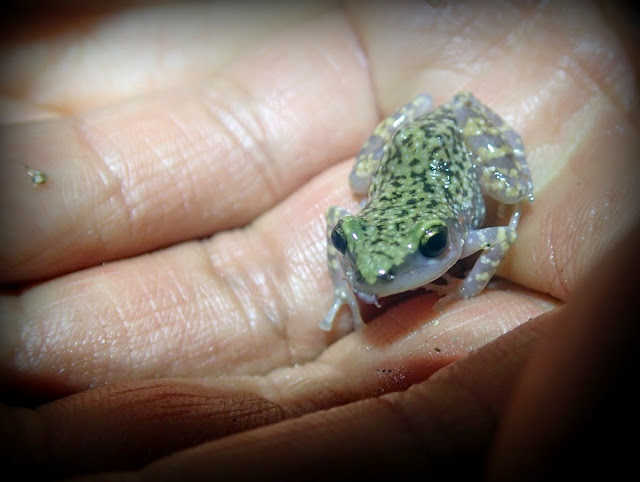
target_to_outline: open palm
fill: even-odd
[[[303,2],[279,7],[228,7],[223,4],[149,7],[97,14],[17,42],[3,54],[3,92],[7,99],[3,131],[1,275],[7,289],[2,299],[4,386],[18,396],[49,400],[65,395],[102,394],[106,416],[100,422],[85,414],[88,425],[102,430],[124,415],[147,427],[149,441],[157,435],[139,407],[149,409],[158,393],[180,400],[201,397],[220,408],[208,418],[206,434],[193,426],[186,436],[174,436],[150,458],[198,440],[207,440],[326,408],[405,389],[428,378],[439,369],[570,298],[576,286],[639,216],[636,164],[638,144],[635,85],[624,47],[593,8],[504,9],[499,24],[492,9],[447,5],[434,9],[417,1],[390,9],[357,2],[341,10]],[[349,191],[347,179],[356,152],[379,119],[422,91],[430,93],[438,105],[460,90],[469,90],[507,120],[524,139],[535,188],[536,203],[525,207],[516,242],[498,273],[503,279],[476,298],[455,302],[442,313],[432,311],[435,295],[419,292],[379,310],[367,309],[368,328],[352,333],[346,319],[327,335],[317,327],[333,299],[325,258],[324,211],[331,204],[354,209],[358,201]],[[128,462],[87,462],[88,469],[129,467],[148,460],[134,450]],[[47,173],[46,183],[33,186],[24,165]],[[63,472],[78,462],[71,454],[58,460]],[[116,457],[104,448],[104,460]]]

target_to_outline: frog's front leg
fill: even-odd
[[[514,206],[514,210],[507,226],[498,226],[479,229],[469,233],[465,242],[461,258],[469,256],[479,251],[483,250],[468,275],[459,283],[448,284],[445,288],[449,292],[434,304],[434,309],[441,312],[447,304],[456,299],[467,298],[475,296],[483,290],[491,279],[511,246],[515,241],[517,236],[516,231],[521,211],[520,202]],[[434,291],[442,293],[443,287],[438,288],[432,287]]]
[[[341,307],[346,304],[350,307],[354,325],[358,329],[364,327],[364,322],[361,316],[356,296],[353,290],[346,280],[346,275],[340,262],[340,254],[331,241],[331,234],[335,226],[340,219],[349,213],[345,209],[334,206],[328,209],[326,213],[327,227],[327,256],[328,264],[334,290],[334,302],[326,316],[319,325],[322,330],[330,331],[336,316]]]
[[[432,98],[427,94],[421,94],[381,121],[372,134],[363,145],[357,156],[356,161],[349,178],[350,186],[355,193],[364,195],[368,193],[375,172],[384,153],[384,148],[393,136],[401,127],[405,126],[419,117],[427,113],[432,109],[433,103]]]

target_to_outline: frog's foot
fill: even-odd
[[[445,273],[440,279],[446,280],[446,284],[429,283],[423,287],[428,291],[433,291],[440,297],[433,306],[435,311],[442,312],[448,304],[458,299],[465,298],[462,294],[463,280]]]
[[[438,299],[434,304],[433,307],[434,310],[441,313],[445,310],[446,306],[452,302],[464,298],[460,292],[460,291],[456,290],[449,293],[443,297]]]
[[[352,289],[346,281],[340,261],[340,254],[332,243],[331,237],[333,229],[338,221],[348,213],[345,209],[333,206],[329,208],[326,213],[326,219],[327,223],[326,230],[327,256],[328,265],[334,289],[334,302],[329,311],[319,325],[322,330],[327,331],[331,330],[336,316],[341,307],[346,304],[350,307],[353,318],[353,322],[356,329],[364,327],[364,323],[360,314],[356,297]]]
[[[354,296],[353,292],[347,290],[335,289],[335,295],[334,302],[324,319],[319,324],[320,329],[327,331],[331,331],[335,317],[342,306],[346,304],[350,306],[353,322],[355,329],[360,329],[364,328],[365,324],[361,316],[356,297]]]

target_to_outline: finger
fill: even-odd
[[[314,362],[279,369],[263,376],[227,376],[218,379],[158,380],[110,384],[61,399],[32,411],[21,409],[6,410],[1,421],[7,436],[1,439],[11,441],[4,452],[15,469],[30,471],[37,467],[47,474],[60,476],[97,471],[135,469],[178,450],[235,433],[293,418],[312,412],[408,388],[429,378],[436,370],[464,356],[469,348],[499,335],[496,324],[487,322],[488,310],[481,310],[479,299],[474,309],[452,313],[431,323],[409,321],[414,319],[425,320],[433,316],[425,296],[389,309],[386,322],[374,321],[366,330],[344,338],[330,347]],[[535,302],[529,302],[528,313],[517,294],[495,293],[485,302],[497,312],[505,306],[521,311],[501,320],[500,327],[507,330],[541,311]]]
[[[547,443],[557,434],[553,424],[562,421],[553,415],[557,413],[571,414],[576,409],[577,397],[594,391],[586,379],[604,380],[598,369],[585,373],[582,365],[557,348],[557,335],[564,333],[569,343],[586,324],[593,331],[576,343],[582,357],[589,357],[592,348],[600,343],[602,332],[621,330],[595,351],[610,353],[623,345],[627,354],[633,339],[625,337],[632,322],[628,315],[632,307],[632,288],[619,293],[614,282],[623,279],[631,288],[632,276],[623,262],[633,258],[622,256],[622,262],[603,267],[585,288],[577,292],[567,307],[550,312],[508,333],[462,360],[441,370],[427,381],[408,390],[315,413],[222,439],[171,455],[144,468],[136,477],[152,480],[168,480],[178,476],[192,478],[206,473],[207,477],[231,476],[238,478],[260,475],[261,479],[270,480],[290,474],[312,473],[319,478],[356,471],[360,475],[411,473],[470,475],[476,478],[484,474],[485,454],[493,439],[502,414],[507,406],[520,400],[533,419],[511,418],[514,431],[505,426],[503,445],[506,462],[512,470],[498,474],[528,477],[536,473],[538,457],[546,453],[547,445],[527,444],[529,433],[545,433]],[[591,464],[609,471],[614,460],[600,457],[610,440],[594,432],[584,445],[593,444]],[[640,235],[638,230],[627,242],[624,254],[629,256]],[[616,317],[603,323],[603,311],[615,305]],[[524,453],[525,458],[511,458],[517,449],[524,446],[538,450]],[[553,399],[561,398],[570,393],[569,404],[554,405]],[[616,356],[612,374],[627,359]],[[512,389],[520,380],[522,392],[511,398]],[[526,397],[527,393],[551,411],[546,411]],[[623,421],[636,408],[627,403]],[[568,387],[559,390],[558,377]],[[580,380],[579,392],[570,380]],[[538,358],[540,372],[534,375]],[[558,453],[560,457],[567,453],[563,448]],[[609,418],[607,411],[598,413]],[[325,463],[317,463],[320,456]]]
[[[498,273],[526,286],[564,300],[616,239],[626,232],[640,213],[640,163],[636,162],[640,144],[635,116],[638,97],[634,73],[637,69],[625,46],[617,40],[619,29],[608,24],[600,9],[593,4],[566,6],[550,3],[535,9],[520,5],[500,6],[500,22],[495,22],[495,11],[480,4],[451,6],[447,4],[432,6],[421,3],[406,3],[391,10],[357,3],[351,5],[354,22],[369,58],[375,88],[383,111],[390,111],[427,87],[437,105],[448,100],[455,91],[469,90],[507,120],[523,138],[532,172],[536,200],[526,207],[518,231],[518,238]],[[395,55],[409,49],[412,55]],[[426,42],[425,31],[431,34]]]
[[[91,311],[91,304],[86,311],[78,310],[76,307],[77,303],[72,303],[70,299],[66,307],[68,311],[61,310],[59,311],[54,310],[53,323],[44,323],[51,318],[43,316],[47,313],[44,309],[38,313],[31,312],[25,317],[27,320],[34,319],[35,322],[29,326],[30,327],[23,332],[27,334],[23,338],[24,342],[22,346],[26,347],[31,346],[39,347],[41,344],[36,342],[32,343],[39,335],[40,331],[38,330],[44,328],[46,332],[47,327],[57,328],[48,332],[50,333],[62,333],[62,342],[58,346],[63,349],[62,351],[50,350],[44,350],[44,355],[41,357],[48,362],[54,362],[48,366],[57,367],[61,365],[58,359],[60,353],[71,353],[72,358],[77,356],[80,360],[97,360],[96,365],[85,365],[81,362],[76,366],[83,367],[97,367],[101,369],[88,370],[81,379],[81,384],[86,383],[88,378],[95,375],[97,379],[102,379],[109,374],[102,373],[102,368],[105,364],[104,361],[111,358],[105,357],[103,359],[102,354],[121,355],[124,350],[117,350],[114,352],[109,352],[113,345],[107,340],[113,340],[114,336],[107,337],[101,335],[103,332],[102,326],[106,325],[112,329],[107,333],[116,334],[115,339],[122,343],[116,343],[116,347],[128,347],[128,342],[132,343],[134,347],[139,347],[140,351],[134,350],[133,363],[123,365],[133,367],[153,370],[154,368],[158,368],[161,373],[166,373],[166,366],[159,366],[156,358],[150,358],[147,356],[149,349],[148,337],[154,340],[157,340],[157,334],[160,333],[160,342],[158,345],[162,347],[174,348],[174,350],[168,352],[175,354],[167,359],[169,363],[186,355],[188,355],[186,364],[184,365],[178,364],[178,370],[186,369],[194,358],[196,362],[202,361],[202,350],[211,350],[216,350],[215,346],[219,343],[220,337],[213,335],[214,327],[220,326],[214,323],[210,323],[211,320],[218,321],[218,319],[206,312],[203,314],[207,316],[207,318],[203,320],[196,318],[195,322],[191,325],[186,325],[198,329],[205,324],[209,324],[204,329],[204,333],[208,333],[211,335],[195,338],[204,340],[202,344],[199,346],[200,350],[194,350],[193,353],[187,349],[188,343],[182,343],[181,341],[191,337],[191,333],[198,333],[200,332],[189,329],[183,337],[175,337],[176,333],[182,334],[185,323],[184,319],[180,318],[180,314],[185,312],[178,309],[174,311],[179,314],[176,318],[172,318],[172,315],[166,314],[171,312],[170,308],[183,308],[183,305],[177,306],[177,303],[171,304],[172,300],[171,296],[162,296],[162,293],[174,293],[182,293],[183,288],[182,284],[174,283],[171,278],[166,272],[164,276],[160,273],[164,264],[153,259],[149,261],[155,262],[156,265],[155,270],[148,271],[148,269],[154,263],[145,264],[139,266],[144,266],[144,272],[152,273],[158,275],[154,280],[165,281],[169,281],[169,284],[157,283],[150,284],[157,289],[159,295],[157,299],[153,296],[149,297],[147,292],[140,288],[135,292],[139,295],[134,298],[128,298],[126,297],[123,289],[119,287],[117,292],[121,295],[114,298],[115,303],[109,304],[108,299],[106,305],[105,303],[99,304],[102,309],[97,312],[102,313],[108,313],[107,322],[103,325],[96,321],[94,326],[98,328],[88,332],[96,335],[90,338],[99,341],[104,341],[103,345],[107,345],[107,349],[98,347],[97,353],[99,354],[94,359],[93,357],[91,349],[96,348],[97,343],[94,345],[88,342],[86,352],[83,350],[78,350],[77,343],[78,337],[84,337],[85,332],[79,328],[84,326],[84,325],[75,320],[97,319],[94,312]],[[304,357],[314,356],[317,352],[319,346],[322,346],[323,341],[319,342],[317,337],[314,337],[314,331],[309,329],[311,325],[311,320],[315,317],[317,321],[317,313],[312,310],[308,310],[310,305],[314,310],[318,309],[317,298],[318,295],[325,292],[327,285],[316,285],[312,283],[308,284],[309,280],[309,273],[324,272],[325,274],[324,261],[319,261],[319,264],[316,264],[316,260],[323,260],[324,254],[321,252],[324,250],[316,245],[317,239],[321,239],[321,237],[314,238],[316,241],[310,240],[304,236],[289,236],[289,225],[275,229],[271,229],[272,232],[281,233],[283,236],[282,243],[287,246],[297,247],[298,246],[313,246],[318,250],[313,252],[311,257],[306,257],[296,252],[290,254],[294,255],[285,258],[298,260],[304,258],[303,268],[300,268],[300,274],[293,277],[290,281],[293,284],[290,286],[301,286],[310,287],[312,291],[311,297],[312,303],[309,303],[309,298],[294,300],[294,305],[292,310],[283,310],[284,315],[278,315],[272,318],[273,314],[272,308],[274,301],[272,300],[279,298],[281,291],[278,289],[264,290],[263,280],[253,279],[248,275],[253,272],[249,267],[255,267],[255,265],[247,264],[247,269],[244,270],[244,278],[242,277],[242,273],[236,270],[231,272],[232,274],[225,277],[223,281],[226,283],[237,280],[236,286],[248,286],[257,290],[262,290],[263,295],[256,303],[252,302],[249,308],[253,309],[254,317],[256,312],[259,316],[262,311],[263,316],[258,319],[258,323],[264,323],[264,326],[269,327],[273,323],[280,326],[286,326],[287,334],[285,337],[286,340],[289,335],[289,328],[300,328],[298,335],[301,338],[305,338],[306,343],[299,345],[295,343],[291,345],[295,353],[304,353],[305,355],[302,359],[309,359]],[[141,331],[133,331],[134,334],[140,333],[142,336],[138,337],[132,336],[131,337],[121,328],[124,323],[122,319],[118,318],[122,306],[126,307],[122,312],[130,317],[124,319],[126,320],[132,319],[137,321],[139,316],[143,321],[148,313],[143,312],[145,309],[152,310],[154,306],[159,306],[157,302],[161,302],[160,306],[167,307],[167,310],[159,317],[156,315],[149,315],[146,319],[151,320],[151,323],[133,323],[131,324]],[[200,297],[196,298],[196,302],[187,301],[187,305],[190,309],[207,306],[208,300],[219,300],[219,303],[215,303],[214,306],[230,307],[229,301],[234,299],[231,296],[221,299],[215,295],[206,297],[203,296],[204,302],[200,301]],[[233,310],[233,315],[227,318],[223,325],[223,326],[231,328],[231,333],[236,333],[232,328],[237,328],[239,324],[238,320],[242,323],[247,322],[247,313],[242,309]],[[21,363],[16,363],[17,366],[24,366],[26,360],[27,371],[33,367],[35,367],[36,372],[47,365],[45,363],[39,364],[39,358],[34,359],[34,357],[27,356],[21,359]],[[243,255],[247,261],[254,260],[251,256],[246,256],[251,247],[267,245],[263,243],[264,239],[259,238],[256,240],[252,240],[245,249],[238,251]],[[282,320],[286,318],[288,313],[304,313],[304,318],[302,318],[301,323],[298,323],[298,318],[289,317],[288,319],[295,319],[296,323],[281,324]],[[231,369],[235,369],[245,361],[245,357],[248,353],[243,351],[240,357],[235,362],[230,364]],[[251,328],[241,331],[239,338],[231,338],[235,341],[246,341],[249,337],[245,336],[251,332]],[[217,359],[213,362],[203,364],[214,373],[217,373]],[[201,278],[195,278],[195,282],[191,282],[190,286],[197,287],[201,286],[201,281],[206,281],[206,275]],[[122,285],[121,281],[126,278],[131,278],[131,274],[124,269],[122,272],[125,276],[113,279]],[[310,226],[302,217],[298,218],[294,216],[293,219],[300,219],[299,226],[305,229]],[[274,264],[278,257],[267,257],[265,261],[264,265],[269,265],[270,262]],[[290,218],[291,211],[287,210],[279,212],[288,221]],[[226,350],[230,353],[227,356],[220,359],[221,363],[229,361],[229,357],[237,352]],[[148,303],[137,304],[135,303],[127,302],[128,299],[143,300],[148,301]],[[47,296],[43,297],[46,300],[60,299],[50,295],[56,292],[54,291],[50,291]],[[68,313],[72,312],[77,315],[72,319],[73,323],[68,323],[69,318]],[[93,294],[93,296],[102,295],[102,292],[96,290],[88,292]],[[76,373],[71,373],[69,376],[75,383],[78,372]],[[301,207],[308,205],[304,202],[299,202],[301,198],[294,198],[297,203],[298,201]],[[151,363],[144,364],[134,363],[138,360],[151,361]],[[133,377],[138,376],[134,370],[127,372],[125,369],[124,374],[133,373]],[[50,300],[49,302],[44,304],[45,307],[50,308],[53,306]],[[163,345],[163,341],[170,338],[171,340],[167,345]],[[116,377],[121,376],[123,372],[116,370]],[[329,199],[325,204],[334,204],[333,199]],[[280,364],[283,358],[279,357],[274,357],[277,361]],[[78,331],[73,330],[69,330],[69,327],[73,327],[78,326]],[[253,365],[249,364],[248,366],[251,371],[256,365],[254,362]],[[18,348],[17,353],[24,355],[24,351]],[[289,297],[294,290],[285,291]],[[213,309],[216,315],[222,310],[217,309]],[[61,379],[66,383],[67,379],[65,374]],[[61,378],[57,374],[52,377],[57,380]],[[254,318],[249,318],[252,324],[257,319]],[[255,347],[255,342],[253,343],[249,343],[249,346]],[[70,346],[75,348],[71,351],[67,350]],[[59,323],[59,321],[63,321],[67,319],[67,323]],[[269,343],[265,343],[263,347],[269,347]],[[232,294],[234,290],[228,289],[227,291]],[[345,202],[338,202],[337,204],[345,205]],[[274,278],[281,282],[283,278]],[[296,360],[300,359],[295,356],[291,358]],[[265,278],[266,279],[274,279],[272,276]],[[274,283],[275,286],[280,286],[280,283]],[[166,290],[164,291],[158,289],[163,287]],[[258,353],[262,355],[265,352],[259,351]],[[237,257],[232,259],[237,260],[242,258]],[[66,305],[64,303],[60,303],[61,307]],[[307,348],[311,345],[313,348],[310,350]],[[196,311],[197,316],[202,312]],[[160,349],[160,353],[164,353],[166,352]],[[305,262],[310,262],[310,265],[306,265]],[[315,211],[311,216],[316,216]],[[263,269],[256,272],[262,273]],[[288,296],[283,299],[288,301]],[[179,340],[175,344],[173,340]],[[126,356],[124,360],[130,360]],[[49,369],[46,373],[52,373]],[[190,262],[185,265],[191,266]],[[335,185],[337,184],[332,182],[331,185]],[[293,240],[300,240],[294,243]],[[309,271],[309,266],[313,267]],[[133,309],[128,309],[128,307],[133,307]],[[248,323],[248,327],[253,325]],[[325,202],[320,203],[324,206]],[[143,355],[138,358],[136,357],[139,355]],[[60,295],[61,291],[56,293]],[[57,340],[56,336],[52,338]],[[317,217],[320,216],[318,211]],[[317,232],[321,232],[319,228]],[[82,286],[86,286],[86,284],[82,284]],[[173,289],[167,288],[169,287],[173,287]],[[33,302],[29,304],[33,306]],[[168,324],[164,322],[168,320]],[[124,326],[128,326],[127,322]],[[286,341],[283,345],[287,345]],[[244,346],[244,344],[240,344],[240,346]],[[72,284],[67,286],[74,286]],[[65,336],[69,334],[72,336]],[[322,198],[318,197],[317,200]],[[290,204],[288,208],[290,210]],[[185,261],[189,261],[186,258]],[[179,263],[173,263],[176,265]],[[317,266],[314,269],[313,266]],[[257,360],[258,358],[253,359]]]
[[[1,178],[2,224],[0,278],[4,283],[40,279],[128,256],[246,224],[330,164],[353,153],[376,120],[375,104],[367,85],[366,66],[360,61],[361,51],[345,19],[335,14],[287,31],[243,55],[205,87],[158,94],[64,120],[4,128],[0,134],[6,155]],[[33,186],[24,165],[43,171],[48,177],[44,184]],[[348,114],[349,122],[340,122]]]
[[[535,351],[511,397],[492,453],[489,472],[494,480],[542,480],[548,474],[569,473],[575,475],[589,459],[589,473],[601,469],[611,474],[626,474],[635,452],[624,444],[609,444],[625,434],[632,436],[638,421],[636,389],[631,382],[637,373],[635,341],[638,337],[638,325],[634,315],[637,286],[633,279],[640,265],[636,252],[640,241],[640,223],[622,244],[618,243],[567,306],[562,321]]]
[[[55,403],[58,407],[39,411],[49,434],[58,434],[55,442],[40,445],[53,448],[43,459],[52,464],[45,469],[58,474],[130,469],[196,441],[203,441],[233,433],[237,434],[171,455],[145,468],[136,477],[153,479],[172,478],[178,473],[189,479],[201,473],[219,476],[251,477],[259,473],[268,480],[287,474],[310,472],[322,477],[343,470],[356,470],[360,473],[395,471],[400,474],[420,468],[433,473],[460,459],[470,473],[479,468],[474,457],[482,444],[489,443],[496,407],[506,402],[509,392],[504,385],[514,380],[537,339],[545,330],[545,323],[531,323],[500,338],[495,350],[481,350],[461,362],[444,369],[423,386],[380,398],[371,398],[329,410],[304,415],[326,402],[339,403],[344,393],[332,386],[319,396],[323,380],[296,381],[297,390],[282,393],[272,385],[272,393],[278,393],[277,402],[259,398],[224,395],[224,401],[216,400],[215,393],[201,394],[196,389],[155,386],[136,390],[141,397],[135,403],[125,394],[93,399],[113,406],[99,409],[88,403],[89,395],[77,396]],[[315,398],[291,397],[312,384],[317,385]],[[515,342],[518,350],[510,350],[509,363],[504,363],[504,351]],[[130,448],[126,456],[119,449],[124,439]],[[380,392],[388,384],[378,382]],[[90,437],[97,431],[102,434],[101,438]],[[244,431],[265,424],[262,429]],[[318,465],[318,457],[327,462]]]
[[[225,392],[193,383],[174,381],[153,381],[108,386],[81,393],[33,410],[3,406],[0,412],[1,453],[0,458],[6,470],[13,469],[15,473],[38,475],[50,479],[82,473],[136,468],[177,450],[189,447],[255,426],[275,422],[294,415],[296,411],[286,412],[273,402],[254,394],[238,390]]]
[[[6,101],[11,100],[11,107],[0,112],[6,122],[22,122],[35,119],[54,118],[115,103],[146,93],[197,83],[222,69],[242,53],[282,30],[321,15],[329,8],[320,2],[308,3],[285,2],[266,5],[261,2],[240,6],[231,4],[197,3],[170,5],[147,2],[143,5],[113,7],[93,4],[78,4],[70,8],[42,5],[37,9],[28,9],[28,13],[5,31],[4,54],[0,60],[0,89]],[[251,12],[250,20],[245,13],[249,8]]]
[[[13,297],[5,297],[4,336],[4,380],[21,380],[25,391],[27,380],[40,395],[72,392],[101,383],[153,377],[262,375],[281,367],[310,362],[329,344],[352,329],[347,317],[341,318],[334,331],[328,335],[317,327],[330,304],[330,281],[326,265],[323,212],[326,204],[354,205],[358,202],[349,194],[345,180],[351,163],[347,162],[325,172],[247,228],[214,236],[210,241],[186,243],[148,255],[98,267],[44,283]],[[432,321],[430,334],[412,339],[413,349],[433,352],[438,358],[457,357],[551,307],[545,299],[503,287],[446,311],[443,315],[432,311],[433,296],[417,292],[403,315],[393,315],[393,311],[372,309],[366,318],[378,317],[382,333],[392,332],[398,323],[407,334]],[[399,354],[399,366],[406,349],[400,335],[389,348]],[[368,346],[370,328],[355,337],[357,347]],[[330,187],[342,184],[341,188],[326,199]],[[357,359],[349,358],[340,364],[358,363]],[[393,300],[386,305],[393,308]]]

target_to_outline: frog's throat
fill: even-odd
[[[464,232],[460,224],[456,223],[449,226],[449,237],[447,247],[439,256],[431,258],[425,257],[417,250],[405,258],[402,263],[384,272],[371,283],[367,282],[358,272],[353,261],[346,256],[342,258],[343,270],[347,283],[360,299],[367,303],[376,303],[378,298],[395,294],[415,289],[430,283],[446,273],[462,256],[464,243]]]

